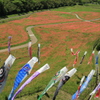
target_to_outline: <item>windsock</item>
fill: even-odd
[[[72,47],[70,50],[71,50],[72,55],[76,55],[81,51],[78,50],[75,54]]]
[[[96,76],[96,86],[99,82],[99,66],[98,62],[99,56],[98,54],[95,58],[95,64]]]
[[[28,79],[26,81],[18,90],[14,95],[11,100],[15,100],[14,99],[24,88],[24,87],[28,84],[35,78],[40,74],[45,71],[49,69],[51,67],[47,64],[44,65],[44,66],[39,69]]]
[[[78,53],[81,51],[77,52],[73,65],[73,66],[77,63],[78,59]]]
[[[87,53],[87,51],[85,51],[83,56],[80,62],[81,65]]]
[[[74,53],[73,48],[69,49],[71,50],[72,55],[76,55]]]
[[[91,71],[85,80],[85,81],[82,85],[80,89],[80,91],[79,95],[86,89],[89,83],[93,76],[95,72],[95,70],[91,70]],[[72,95],[72,100],[75,100],[77,98],[78,90],[77,90],[75,94]]]
[[[72,55],[75,55],[74,63],[73,64],[73,68],[74,66],[77,62],[78,58],[78,55],[80,51],[79,49],[75,54],[72,47],[70,50],[71,50]]]
[[[60,81],[57,87],[53,97],[53,100],[55,100],[57,95],[58,95],[59,91],[64,84],[75,74],[77,70],[74,68],[72,69],[66,73],[62,79]]]
[[[100,88],[100,82],[96,87],[90,94],[91,98]]]
[[[98,63],[99,56],[97,54],[96,59],[96,60],[95,64],[99,64]]]
[[[100,51],[98,51],[98,56],[100,56]]]
[[[14,62],[16,58],[12,55],[10,54],[4,63],[4,64],[0,69],[0,93],[1,93],[6,83],[9,71],[10,71],[10,69]]]
[[[10,55],[10,52],[11,40],[12,37],[10,35],[8,38],[8,52]]]
[[[80,93],[80,89],[82,85],[85,78],[85,76],[83,76],[80,82],[80,86],[79,84],[77,95],[76,98],[78,98]]]
[[[38,61],[37,57],[34,57],[21,68],[16,76],[14,83],[14,84],[10,93],[8,97],[8,100],[12,100],[11,99],[13,96],[15,91],[22,81],[29,75],[33,68],[35,63]]]
[[[96,84],[98,84],[95,89],[91,92],[89,97],[88,100],[91,100],[93,96],[100,87],[100,82],[98,85],[99,72],[99,67],[98,63],[99,55],[99,51],[98,54],[95,58],[95,62],[96,72]]]
[[[78,58],[78,56],[77,54],[74,60],[73,66],[74,68],[74,66],[77,62]]]
[[[100,96],[100,87],[97,93],[96,92],[95,98],[99,98]]]
[[[94,55],[95,51],[93,51],[89,59],[88,63],[89,65]]]
[[[37,99],[40,100],[41,100],[41,99],[51,87],[64,77],[65,73],[67,72],[67,68],[65,67],[64,67],[59,71],[57,72],[55,76],[54,76],[46,87],[43,91],[38,97]]]

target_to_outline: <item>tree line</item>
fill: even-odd
[[[30,11],[32,11],[46,9],[61,7],[66,6],[73,6],[77,4],[80,5],[82,5],[86,3],[93,3],[95,2],[100,4],[100,0],[0,0],[0,17],[5,16],[11,14],[26,13]]]

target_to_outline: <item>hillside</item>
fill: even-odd
[[[12,36],[11,45],[11,49],[12,48],[16,45],[21,45],[29,42],[29,37],[26,30],[26,27],[32,26],[32,31],[33,33],[36,37],[38,41],[34,44],[33,43],[32,48],[33,56],[37,56],[37,44],[40,43],[41,45],[40,64],[37,63],[32,71],[31,75],[29,75],[27,79],[38,69],[44,65],[45,63],[49,64],[51,68],[47,71],[43,73],[39,76],[23,89],[23,91],[19,94],[15,100],[32,100],[33,98],[36,100],[37,94],[40,94],[54,75],[58,71],[63,67],[66,66],[69,70],[73,68],[73,63],[75,58],[75,56],[71,55],[71,53],[70,49],[73,48],[76,53],[77,50],[81,50],[78,56],[78,60],[75,66],[74,67],[77,68],[77,72],[62,88],[57,97],[57,100],[65,100],[70,100],[71,96],[76,91],[80,81],[83,75],[87,76],[92,69],[95,69],[95,57],[94,55],[94,57],[89,65],[87,64],[93,50],[93,46],[96,40],[99,39],[100,35],[100,12],[98,12],[98,8],[96,11],[92,10],[86,11],[85,8],[79,11],[75,10],[78,6],[75,8],[69,8],[71,10],[67,10],[68,8],[65,8],[62,12],[63,8],[55,9],[53,10],[34,13],[28,17],[22,19],[10,21],[2,24],[0,24],[0,41],[1,45],[0,48],[2,49],[7,47],[8,36]],[[13,82],[17,73],[22,66],[29,61],[30,57],[29,59],[27,48],[28,47],[26,47],[17,49],[11,51],[11,54],[15,56],[17,58],[9,73],[7,82],[5,87],[1,94],[0,99],[1,100],[5,100],[5,99],[9,94],[13,85]],[[86,100],[89,96],[89,94],[94,87],[95,80],[94,76],[87,89],[80,95],[79,99],[82,100]],[[0,65],[2,65],[8,56],[9,55],[7,51],[0,53]],[[50,100],[53,96],[53,94],[56,88],[57,84],[51,88],[48,92],[50,96],[50,99],[49,99],[45,96],[44,95],[43,100]],[[82,57],[85,51],[87,51],[88,52],[85,58],[83,63],[81,65],[79,64]],[[97,51],[95,51],[95,55],[96,55],[97,55]]]

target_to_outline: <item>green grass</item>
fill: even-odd
[[[26,44],[30,41],[29,37],[28,40],[22,43],[14,45],[11,45],[11,47],[19,46],[25,44]],[[4,49],[8,48],[7,47],[7,46],[3,47],[0,47],[1,50]]]
[[[70,12],[77,12],[82,11],[86,11],[90,12],[88,11],[92,12],[90,11],[95,12],[100,12],[99,8],[100,10],[100,5],[90,4],[81,6],[79,5],[71,6],[67,7],[69,6],[63,7],[61,7],[56,9],[52,9],[52,11],[57,11]]]

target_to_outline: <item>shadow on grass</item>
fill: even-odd
[[[20,98],[26,96],[32,95],[36,93],[38,93],[44,90],[42,89],[40,89],[34,92],[30,92],[24,93],[16,97],[16,98]],[[6,98],[5,100],[7,100]]]

